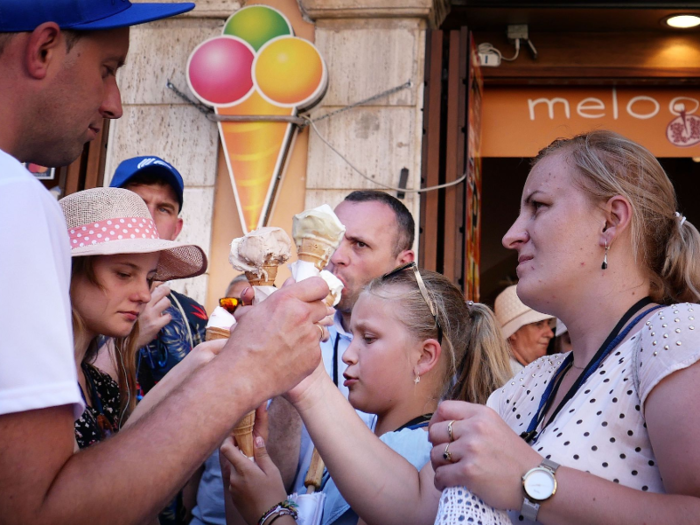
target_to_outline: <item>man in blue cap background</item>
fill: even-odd
[[[183,359],[191,349],[205,340],[205,331],[208,318],[204,307],[185,295],[171,290],[167,284],[162,284],[153,291],[151,300],[139,317],[139,360],[137,372],[141,389],[144,395],[170,370]],[[178,170],[161,158],[154,156],[141,156],[128,159],[119,164],[109,186],[128,189],[138,194],[147,204],[162,239],[175,240],[183,228],[183,219],[179,216],[183,204],[184,182]]]
[[[123,112],[115,72],[124,64],[129,46],[129,26],[190,11],[195,4],[132,4],[127,0],[0,0],[0,226],[0,328],[0,436],[0,522],[8,524],[80,524],[141,523],[156,515],[231,430],[237,419],[267,399],[283,393],[311,372],[320,362],[318,323],[328,314],[321,301],[329,291],[321,279],[309,279],[281,290],[242,319],[228,344],[206,343],[209,353],[221,350],[215,360],[196,369],[139,421],[96,446],[75,454],[73,420],[85,410],[77,384],[69,295],[71,259],[66,223],[54,198],[21,166],[24,161],[52,167],[69,164],[79,156],[85,143],[95,138],[105,118],[119,118]],[[274,312],[275,324],[267,322]]]

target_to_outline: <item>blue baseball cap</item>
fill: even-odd
[[[104,30],[140,24],[180,14],[191,10],[195,7],[194,3],[132,3],[127,0],[0,0],[0,32],[17,32],[32,31],[41,24],[47,22],[56,22],[62,29],[85,30]]]
[[[141,156],[128,159],[119,164],[110,183],[110,187],[123,188],[130,183],[135,176],[145,174],[151,174],[158,177],[168,184],[174,189],[179,205],[179,209],[182,210],[183,200],[184,184],[183,179],[179,172],[172,165],[160,158],[155,156]]]

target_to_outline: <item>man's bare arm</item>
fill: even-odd
[[[73,455],[73,419],[71,407],[64,406],[0,416],[0,524],[125,524],[138,523],[158,512],[229,433],[239,418],[264,401],[289,389],[312,370],[320,362],[319,331],[313,324],[324,318],[328,310],[320,301],[329,291],[321,279],[310,279],[282,290],[254,309],[241,321],[227,345],[211,362],[198,370],[171,394],[132,426],[100,444]]]
[[[275,397],[268,408],[269,426],[269,437],[267,443],[267,449],[271,458],[280,471],[286,489],[290,493],[296,476],[299,459],[302,421],[298,412],[287,400],[281,397]]]

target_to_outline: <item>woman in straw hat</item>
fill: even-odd
[[[428,421],[441,399],[448,398],[484,403],[492,391],[502,385],[510,375],[507,346],[492,312],[484,305],[465,302],[461,291],[442,275],[424,270],[419,272],[413,262],[372,281],[362,293],[353,309],[351,324],[353,339],[342,358],[348,365],[345,376],[350,395],[346,401],[322,366],[288,395],[299,411],[320,454],[326,463],[331,479],[323,486],[326,496],[322,524],[351,524],[363,521],[385,523],[374,503],[383,494],[377,487],[391,481],[403,486],[412,479],[417,482],[420,468],[432,477],[429,460]],[[263,442],[256,445],[256,464],[240,455],[229,439],[220,450],[234,465],[230,475],[231,491],[237,509],[249,523],[294,523],[290,517],[282,516],[286,495],[279,472],[266,454]],[[378,415],[373,434],[355,413],[354,408]],[[386,456],[394,457],[408,469],[408,476],[385,467]],[[433,519],[440,493],[433,489],[431,478],[430,489],[434,494]],[[394,507],[394,502],[386,500],[388,507]]]
[[[654,156],[640,145],[609,131],[595,131],[566,140],[557,140],[539,154],[524,187],[520,215],[503,240],[504,246],[518,251],[518,294],[526,305],[562,319],[571,335],[572,352],[541,358],[489,398],[489,408],[454,402],[442,403],[431,424],[432,456],[438,488],[458,486],[444,491],[442,515],[458,516],[464,505],[453,497],[462,484],[496,508],[512,509],[511,518],[515,523],[620,524],[659,523],[696,523],[700,514],[700,413],[696,408],[700,393],[700,304],[700,235],[678,211],[674,188]],[[454,518],[439,523],[459,523]],[[450,457],[442,454],[449,445]]]
[[[550,341],[554,335],[551,328],[551,323],[555,320],[552,316],[534,310],[523,304],[517,296],[516,285],[510,285],[495,300],[495,313],[504,335],[510,346],[511,355],[510,362],[513,375],[519,373],[526,366],[535,360],[545,355]]]
[[[73,259],[70,293],[73,311],[73,327],[79,383],[87,408],[75,424],[76,440],[81,448],[91,445],[118,430],[135,406],[136,381],[135,358],[139,314],[150,299],[150,288],[154,280],[162,281],[199,275],[206,270],[206,257],[200,247],[160,239],[157,230],[146,205],[138,195],[127,190],[111,188],[97,188],[73,194],[59,201],[67,223]],[[91,364],[97,353],[97,339],[101,335],[115,338],[118,383]]]

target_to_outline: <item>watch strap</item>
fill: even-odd
[[[554,474],[560,465],[557,463],[546,458],[543,458],[543,459],[539,466],[542,467],[547,468],[553,472]]]
[[[523,499],[523,503],[520,512],[520,514],[524,519],[535,522],[536,521],[540,506],[540,504],[531,500],[526,496]]]

